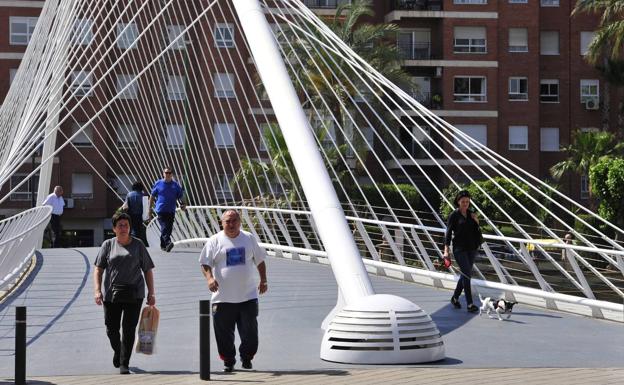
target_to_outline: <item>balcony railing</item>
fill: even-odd
[[[398,44],[398,48],[402,59],[405,60],[428,60],[432,59],[431,50],[431,43],[427,42],[415,42],[413,43],[406,43]]]
[[[418,10],[441,11],[442,9],[442,0],[396,0],[394,4],[394,10]]]
[[[321,8],[326,9],[337,8],[337,6],[341,4],[349,3],[352,1],[350,0],[303,0],[304,5],[305,5],[309,8]]]

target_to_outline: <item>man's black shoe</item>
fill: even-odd
[[[121,365],[119,369],[121,375],[122,374],[130,374],[129,368],[127,366],[123,365]]]
[[[165,250],[166,252],[170,252],[173,248],[175,243],[171,242],[170,243],[166,245]]]
[[[472,313],[476,313],[479,310],[477,306],[473,304],[469,304],[467,307],[467,311]]]
[[[454,297],[452,297],[450,301],[453,306],[458,309],[461,308],[461,305],[458,299]]]
[[[113,358],[113,365],[115,368],[119,368],[120,366],[120,358],[119,353],[115,352]]]
[[[251,360],[242,360],[242,367],[245,369],[252,369],[252,364]]]
[[[234,363],[230,364],[225,364],[224,367],[223,372],[229,373],[233,372],[234,367]]]

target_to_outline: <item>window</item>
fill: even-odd
[[[560,148],[559,141],[559,128],[554,128],[549,127],[545,128],[540,128],[540,150],[544,152],[558,152]]]
[[[528,150],[528,126],[509,126],[509,150]]]
[[[234,83],[234,75],[227,73],[215,73],[213,79],[215,90],[214,96],[218,98],[235,98]]]
[[[71,197],[75,199],[93,199],[93,178],[91,174],[83,173],[72,173],[72,188]]]
[[[125,125],[120,125],[117,129],[116,133],[117,137],[117,144],[119,148],[126,149],[134,148],[137,141],[137,129],[135,125],[123,124]]]
[[[75,96],[90,96],[92,93],[92,86],[91,71],[73,71],[71,77],[71,90]]]
[[[458,102],[485,102],[487,98],[486,85],[486,77],[454,77],[454,100]]]
[[[588,48],[595,36],[595,32],[591,31],[581,31],[580,34],[580,55],[585,56],[588,52]]]
[[[520,3],[524,4],[528,3],[528,0],[509,0],[509,3],[516,4],[522,4]]]
[[[487,126],[483,124],[476,124],[474,125],[456,125],[455,127],[463,133],[476,141],[483,146],[487,146]],[[462,138],[456,137],[454,139],[454,143],[457,147],[459,151],[464,151],[468,149],[477,150],[479,145],[472,143],[468,143],[468,138],[460,137]]]
[[[214,31],[214,42],[216,47],[225,48],[230,48],[234,47],[234,28],[232,24],[216,24]]]
[[[9,44],[14,45],[26,45],[29,43],[35,28],[38,18],[36,17],[9,17],[10,27],[10,35]]]
[[[183,149],[185,144],[185,126],[181,124],[170,124],[166,126],[166,144],[169,149]]]
[[[117,26],[117,47],[121,49],[132,49],[136,47],[136,41],[138,37],[139,33],[137,25],[135,23],[125,24],[120,22]]]
[[[407,60],[426,60],[431,58],[431,29],[427,28],[418,28],[416,29],[399,31],[397,38],[397,45],[402,59]]]
[[[72,136],[78,132],[82,129],[82,131],[75,136],[72,142],[76,147],[93,147],[93,128],[90,124],[85,126],[85,123],[78,123],[74,122],[72,126]]]
[[[91,19],[78,19],[74,21],[73,30],[73,43],[77,45],[82,45],[87,46],[92,42],[93,38],[93,30],[92,32],[93,20]]]
[[[487,0],[454,0],[454,4],[487,4]]]
[[[528,100],[528,79],[525,77],[509,77],[509,100]]]
[[[583,174],[582,176],[581,174],[580,185],[580,191],[581,199],[588,199],[590,195],[590,190],[589,179],[588,175]]]
[[[122,195],[132,191],[132,185],[137,179],[135,175],[127,174],[121,174],[116,176],[116,179],[114,180],[113,187],[118,193]]]
[[[267,135],[270,135],[272,123],[262,123],[260,126],[261,135],[260,137],[258,150],[261,151],[267,151],[266,142]]]
[[[168,43],[173,45],[169,48],[178,50],[181,49],[186,49],[186,43],[184,31],[187,27],[183,25],[167,25]]]
[[[32,199],[30,185],[32,181],[34,187],[35,193],[35,199],[37,195],[36,189],[37,190],[39,181],[39,177],[37,174],[30,178],[34,180],[24,182],[15,192],[11,193],[10,198],[11,201],[31,201]],[[14,188],[27,177],[28,174],[16,173],[11,176],[10,181],[10,187],[11,191]]]
[[[545,103],[559,103],[559,80],[555,79],[541,79],[540,82],[540,102]]]
[[[218,148],[230,148],[234,147],[235,141],[235,124],[229,123],[216,123],[214,126],[214,134],[215,146]]]
[[[589,100],[592,100],[598,102],[599,98],[599,80],[595,79],[581,79],[580,84],[580,99],[581,103],[585,103]]]
[[[528,52],[528,32],[527,28],[509,28],[509,52]]]
[[[541,0],[541,6],[544,7],[558,7],[559,5],[559,0]]]
[[[540,55],[559,55],[559,31],[540,31]]]
[[[367,146],[365,143],[365,145],[368,149],[372,150],[374,149],[375,135],[374,131],[372,127],[363,127],[362,130],[365,139],[367,143]]]
[[[232,197],[232,191],[230,185],[232,177],[231,175],[223,174],[218,174],[214,180],[215,190],[218,198],[223,198],[227,199]]]
[[[137,99],[138,95],[138,83],[134,74],[118,74],[117,76],[116,91],[120,99]]]
[[[486,53],[486,27],[454,27],[454,53]]]
[[[168,100],[174,101],[179,100],[186,100],[185,80],[185,76],[169,75],[166,87],[167,95]]]
[[[14,80],[17,73],[17,69],[15,68],[10,68],[9,71],[9,75],[10,85],[12,84]]]

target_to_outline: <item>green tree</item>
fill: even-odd
[[[603,158],[589,169],[589,173],[590,177],[591,189],[600,201],[598,212],[602,218],[615,224],[621,228],[624,227],[624,159],[620,158]]]
[[[370,94],[370,90],[362,84],[360,78],[340,56],[319,46],[311,47],[310,44],[315,44],[314,39],[306,40],[297,38],[294,31],[288,31],[280,38],[289,40],[291,49],[287,55],[290,61],[294,63],[301,61],[302,65],[296,65],[291,68],[291,77],[300,81],[293,81],[300,93],[306,92],[310,97],[310,102],[315,105],[328,105],[324,107],[343,128],[348,125],[344,108],[353,104],[351,100],[361,93],[365,95]],[[371,24],[361,20],[374,15],[370,0],[354,0],[350,3],[344,3],[339,5],[333,18],[328,21],[327,26],[357,54],[385,77],[397,85],[406,89],[415,87],[411,75],[402,68],[402,57],[395,43],[398,30],[396,25],[387,23]],[[314,27],[309,28],[318,41],[326,41],[325,37]],[[336,142],[341,146],[345,141],[341,135],[336,135]],[[369,102],[376,110],[383,111],[374,107],[377,97],[370,97]],[[346,76],[333,76],[343,72]],[[298,36],[302,33],[297,31]]]
[[[618,88],[624,86],[624,76],[621,71],[624,63],[621,59],[621,51],[624,44],[624,0],[578,0],[572,14],[573,16],[582,13],[601,14],[600,23],[595,35],[588,48],[588,52],[585,57],[588,62],[596,66],[602,73],[606,80],[604,87],[604,97],[602,101],[603,129],[609,129],[610,97],[610,84]],[[618,108],[618,123],[621,129],[624,118],[624,101],[620,101]]]
[[[613,133],[602,131],[588,131],[590,132],[575,131],[573,134],[573,139],[571,144],[561,149],[567,153],[567,159],[557,163],[550,168],[550,172],[553,177],[558,180],[567,173],[574,173],[580,175],[588,175],[590,167],[591,167],[603,158],[620,155],[624,149],[624,142],[619,142]],[[590,187],[590,202],[592,202],[592,192]],[[591,176],[589,176],[590,182],[591,185]]]

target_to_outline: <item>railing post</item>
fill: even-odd
[[[211,305],[210,300],[200,300],[199,309],[199,321],[200,325],[199,332],[199,348],[200,352],[199,357],[199,363],[200,367],[199,372],[201,380],[210,381],[210,317]]]
[[[15,385],[26,385],[26,311],[26,307],[20,306],[16,307],[15,322],[16,329],[15,338]]]

